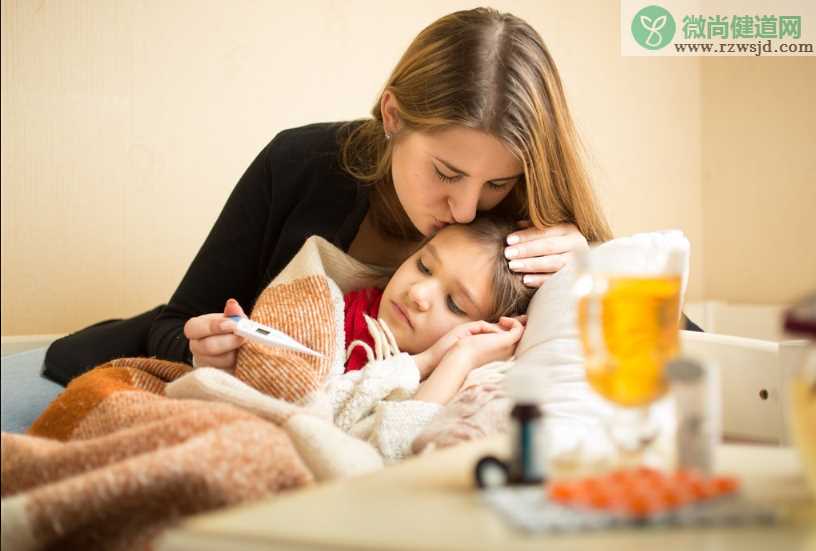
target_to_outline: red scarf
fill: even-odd
[[[384,292],[377,288],[367,288],[347,293],[344,297],[345,311],[345,344],[347,349],[353,340],[362,340],[374,349],[374,340],[369,332],[363,316],[365,314],[377,320],[381,300]],[[346,363],[345,372],[362,369],[368,361],[365,351],[362,346],[357,346],[354,350]]]

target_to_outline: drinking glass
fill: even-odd
[[[800,452],[804,471],[812,494],[816,499],[816,292],[793,305],[785,314],[784,326],[786,333],[796,338],[804,337],[809,341],[799,361],[794,367],[789,383],[790,411],[789,415],[790,427],[793,441]]]
[[[655,247],[653,243],[633,241],[625,244],[609,244],[587,250],[577,257],[578,276],[575,287],[578,300],[578,316],[579,330],[585,357],[587,379],[592,388],[613,405],[614,413],[606,422],[606,428],[624,461],[636,462],[643,451],[659,434],[659,426],[650,416],[650,405],[664,395],[668,388],[664,370],[666,363],[678,354],[681,288],[687,250],[664,243],[663,247]]]
[[[799,450],[804,472],[813,496],[816,500],[816,346],[812,345],[803,364],[796,372],[789,383],[790,403],[790,427],[795,445]]]

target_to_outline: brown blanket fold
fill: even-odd
[[[64,443],[37,437],[2,434],[3,544],[15,549],[48,547],[84,549],[143,549],[163,529],[183,516],[256,499],[311,482],[312,476],[282,429],[232,406],[187,400],[169,400],[140,390],[115,393],[115,397],[78,426],[83,438]],[[111,430],[118,420],[126,423],[128,427]]]
[[[164,395],[167,384],[195,374],[191,366],[148,358],[128,358],[111,361],[75,379],[36,420],[26,435],[2,434],[2,548],[27,549],[43,548],[130,549],[146,547],[162,529],[186,515],[256,499],[313,482],[314,474],[307,464],[322,464],[314,457],[304,459],[304,450],[322,454],[319,448],[296,447],[287,420],[301,413],[295,405],[320,388],[339,361],[342,368],[342,294],[323,266],[324,255],[343,254],[311,239],[282,274],[271,283],[257,301],[251,318],[285,331],[324,355],[320,359],[281,348],[264,348],[251,343],[240,350],[232,377],[249,387],[279,400],[273,410],[262,417],[234,404],[212,401],[211,396],[191,396],[198,399],[175,399]]]

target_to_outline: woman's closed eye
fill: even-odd
[[[511,184],[507,182],[502,182],[504,183],[490,181],[488,184],[490,188],[495,190],[500,189],[502,189]]]
[[[445,183],[452,183],[458,181],[462,178],[462,175],[448,175],[444,173],[434,164],[434,170],[438,179]],[[514,182],[513,180],[506,181],[491,181],[487,182],[489,188],[493,190],[503,189]]]
[[[448,175],[444,173],[434,164],[434,170],[438,179],[445,183],[451,183],[460,180],[462,176],[460,175]]]
[[[459,307],[451,295],[446,295],[446,305],[449,310],[453,313],[458,316],[467,316],[466,312]],[[431,275],[432,273],[430,269],[423,263],[421,258],[417,258],[417,267],[420,272],[425,275]]]

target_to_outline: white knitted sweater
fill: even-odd
[[[308,406],[310,410],[325,417],[326,404],[335,425],[344,431],[373,445],[382,455],[386,462],[394,462],[411,454],[411,445],[414,439],[443,407],[437,404],[411,399],[417,391],[420,381],[419,371],[411,356],[405,352],[387,358],[371,361],[362,369],[331,377],[323,391],[316,396]]]

